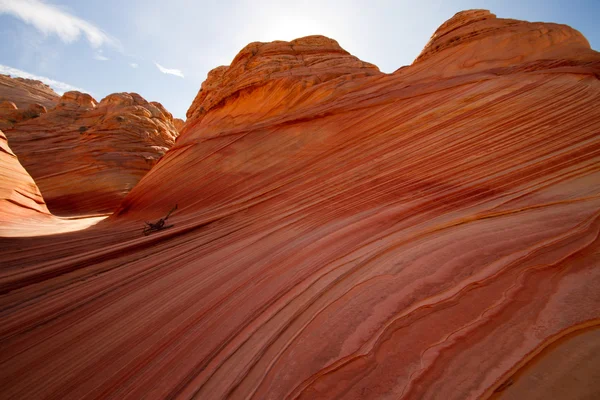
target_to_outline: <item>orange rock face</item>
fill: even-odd
[[[387,75],[347,54],[332,40],[320,37],[246,46],[229,67],[213,69],[193,104],[178,142],[127,196],[116,214],[89,230],[52,237],[6,240],[0,275],[0,389],[6,398],[80,398],[431,399],[527,398],[535,384],[558,398],[570,398],[567,381],[573,378],[564,367],[552,370],[561,354],[573,354],[568,366],[590,358],[595,361],[577,370],[581,379],[593,382],[598,351],[596,331],[600,325],[600,55],[585,46],[577,32],[567,27],[497,19],[486,11],[461,12],[442,26],[414,64]],[[177,203],[179,208],[168,220],[174,227],[143,237],[143,221],[161,218]],[[577,395],[594,399],[599,385],[577,385]],[[495,42],[512,44],[486,53],[474,51]],[[511,53],[513,45],[525,52],[518,57]]]
[[[135,93],[120,93],[109,95],[98,104],[88,93],[68,92],[61,97],[55,108],[37,118],[23,121],[6,131],[12,147],[27,170],[36,181],[51,211],[56,214],[67,215],[100,213],[113,211],[128,192],[173,144],[178,134],[171,115],[160,103],[148,102]]]

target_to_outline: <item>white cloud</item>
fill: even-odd
[[[109,60],[109,58],[103,55],[102,56],[102,51],[100,48],[96,54],[94,54],[94,59],[101,61],[105,61]]]
[[[86,90],[79,88],[63,82],[57,81],[47,77],[31,74],[21,70],[0,64],[0,74],[6,74],[10,75],[14,77],[20,77],[30,79],[38,80],[48,85],[53,89],[60,95],[67,91],[78,91],[88,93]]]
[[[122,47],[119,41],[107,34],[99,28],[89,22],[72,15],[65,11],[53,5],[45,3],[40,0],[0,0],[0,14],[7,13],[33,26],[44,34],[55,34],[64,42],[69,43],[78,39],[80,35],[84,35],[91,45],[95,48],[105,45],[111,45],[122,52]]]
[[[139,65],[136,63],[130,63],[129,65],[133,68],[138,68]]]
[[[161,72],[165,74],[169,74],[181,77],[182,78],[184,78],[184,76],[180,69],[169,69],[162,66],[156,62],[154,62],[157,67],[160,71]]]

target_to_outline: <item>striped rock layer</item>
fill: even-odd
[[[600,340],[600,57],[580,34],[567,26],[498,19],[484,10],[461,12],[441,26],[416,62],[389,75],[347,54],[331,39],[310,36],[292,42],[252,43],[230,65],[212,71],[192,106],[178,142],[127,196],[114,216],[88,230],[51,237],[4,240],[0,286],[0,392],[7,398],[390,399],[591,398],[599,396]],[[174,227],[143,237],[141,221],[161,218],[177,203],[178,207],[168,221]]]

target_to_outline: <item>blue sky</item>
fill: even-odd
[[[252,41],[288,40],[312,34],[321,34],[334,38],[348,51],[364,60],[378,65],[383,72],[391,72],[413,61],[438,26],[458,11],[474,8],[489,9],[499,17],[568,24],[584,34],[594,49],[600,49],[600,29],[597,19],[600,14],[600,1],[516,0],[464,0],[410,1],[398,0],[344,1],[312,0],[294,1],[240,0],[203,1],[198,0],[0,0],[0,72],[20,71],[54,80],[56,89],[64,91],[73,87],[89,92],[98,100],[113,92],[137,92],[150,101],[159,101],[177,117],[183,118],[209,70],[220,65],[228,65],[240,49]]]

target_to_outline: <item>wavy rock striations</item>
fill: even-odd
[[[172,115],[159,103],[146,101],[136,93],[121,93],[111,94],[98,103],[90,95],[77,92],[66,92],[55,107],[36,118],[20,122],[6,132],[12,147],[26,169],[34,178],[52,212],[61,215],[73,215],[112,212],[128,192],[173,144],[178,133],[174,125]]]
[[[103,223],[80,233],[6,241],[0,280],[0,389],[7,398],[86,398],[425,399],[525,398],[533,381],[547,389],[572,384],[572,375],[552,365],[562,345],[574,350],[573,366],[586,355],[595,361],[577,369],[580,379],[592,379],[598,359],[594,333],[600,322],[600,58],[576,31],[563,26],[497,19],[485,10],[460,13],[442,26],[414,64],[387,75],[347,54],[332,40],[321,37],[246,46],[229,67],[214,69],[191,107],[179,141],[127,196],[117,213]],[[161,218],[176,203],[179,207],[169,220],[173,227],[146,237],[141,234],[142,221]],[[597,397],[598,385],[578,386],[579,395]],[[531,379],[531,374],[551,374],[552,381]],[[534,32],[517,47],[522,32]],[[572,392],[552,391],[558,399]]]

